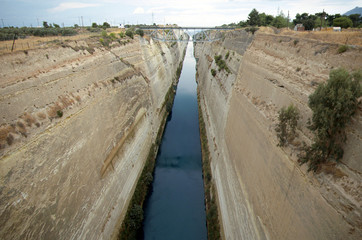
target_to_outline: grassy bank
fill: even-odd
[[[202,155],[203,178],[204,180],[205,202],[206,208],[206,217],[207,223],[208,239],[211,240],[221,239],[220,230],[220,225],[218,213],[218,209],[216,199],[216,191],[214,183],[212,180],[212,176],[210,159],[210,155],[204,119],[203,120],[202,110],[200,106],[200,94],[198,88],[198,108],[199,118],[200,136]]]

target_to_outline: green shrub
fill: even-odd
[[[61,35],[64,36],[72,36],[77,34],[77,31],[73,30],[75,29],[65,28],[64,30],[64,27],[61,31]]]
[[[127,29],[125,33],[125,35],[133,39],[134,37],[134,33],[131,29]]]
[[[251,32],[254,36],[254,33],[260,28],[255,27],[251,27],[249,28],[245,28],[246,33],[247,32]]]
[[[294,46],[296,46],[299,42],[298,38],[297,40],[296,38],[293,42]]]
[[[144,36],[144,31],[141,29],[137,29],[135,33],[142,37]]]
[[[288,108],[284,107],[279,111],[279,117],[278,115],[279,122],[275,128],[279,142],[278,146],[284,146],[291,142],[295,137],[296,135],[296,129],[299,118],[300,118],[299,111],[294,105],[289,105]]]
[[[224,70],[229,73],[231,73],[231,72],[226,64],[227,63],[223,60],[221,55],[216,55],[214,58],[216,63],[219,68],[219,71]]]
[[[346,45],[341,45],[338,49],[338,53],[340,54],[345,52],[350,48]]]
[[[124,32],[120,32],[119,34],[120,38],[124,38],[126,36]]]
[[[300,164],[309,163],[309,170],[317,171],[322,163],[332,160],[339,161],[343,156],[343,145],[346,140],[346,135],[345,128],[347,124],[356,111],[360,103],[358,99],[362,94],[361,83],[362,79],[362,75],[361,71],[350,74],[344,68],[330,71],[330,76],[328,80],[325,84],[320,84],[314,93],[309,96],[309,107],[313,110],[313,115],[308,128],[314,132],[314,141],[311,146],[304,145],[302,153],[299,160]]]
[[[60,110],[57,111],[57,115],[60,119],[63,115],[63,112]]]
[[[107,37],[106,39],[100,38],[99,40],[102,45],[106,47],[109,47],[110,41]]]
[[[348,17],[342,16],[344,17],[335,18],[333,21],[333,26],[338,27],[344,28],[348,28],[353,26],[353,24],[352,20]]]
[[[112,40],[118,39],[117,38],[115,33],[110,33],[109,36]]]
[[[102,27],[104,28],[102,29],[110,28],[111,27],[109,23],[105,22],[104,22]]]
[[[106,31],[102,31],[101,35],[102,35],[103,38],[107,38],[108,36],[107,32]]]
[[[215,69],[211,69],[211,73],[214,78],[216,75],[216,70]]]
[[[229,55],[230,55],[229,50],[225,56],[225,59],[228,59]]]

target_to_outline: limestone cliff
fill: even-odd
[[[348,138],[342,163],[335,166],[326,166],[321,173],[315,174],[307,172],[307,166],[300,166],[297,161],[297,155],[302,141],[310,141],[312,135],[306,127],[306,123],[311,114],[308,104],[308,97],[316,88],[317,84],[327,80],[331,69],[341,67],[351,70],[362,69],[362,47],[354,44],[347,52],[338,53],[339,45],[331,38],[321,40],[321,35],[310,37],[289,32],[277,34],[265,28],[253,35],[242,30],[227,32],[223,41],[208,43],[197,43],[195,49],[197,61],[198,83],[202,113],[205,119],[210,151],[213,177],[216,187],[224,237],[228,239],[360,239],[362,232],[361,208],[362,198],[361,192],[362,186],[361,166],[362,152],[362,112],[360,108],[348,128]],[[277,122],[277,112],[283,106],[288,106],[291,102],[301,110],[302,118],[298,127],[298,139],[286,148],[279,148],[274,128]],[[229,69],[229,73],[223,69],[219,71],[214,56],[221,55]],[[211,68],[217,72],[214,77],[211,72]]]
[[[0,110],[1,114],[0,141],[0,194],[0,239],[109,239],[115,236],[126,211],[136,183],[151,145],[155,139],[165,111],[163,103],[167,92],[171,85],[175,83],[175,73],[184,55],[186,43],[169,44],[156,42],[135,36],[134,40],[115,42],[108,48],[104,48],[99,42],[98,38],[91,38],[75,41],[67,41],[48,47],[0,56]]]

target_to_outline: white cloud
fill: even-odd
[[[100,4],[81,3],[79,3],[81,2],[64,2],[66,3],[61,3],[56,7],[48,10],[51,12],[59,12],[64,11],[70,9],[84,8],[93,7],[99,6]]]
[[[139,7],[135,9],[133,13],[134,14],[144,14],[145,12],[143,8]]]

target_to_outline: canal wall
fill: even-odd
[[[108,47],[103,46],[97,37],[90,37],[82,39],[50,42],[41,48],[0,55],[0,145],[0,225],[0,239],[108,239],[116,237],[151,146],[155,140],[165,113],[165,97],[170,87],[176,80],[176,71],[183,59],[187,43],[166,43],[156,42],[146,37],[135,36],[135,39],[126,39],[112,42]]]
[[[361,210],[362,197],[361,193],[362,185],[361,168],[362,150],[362,112],[360,108],[347,128],[348,134],[344,157],[340,164],[325,167],[323,171],[317,174],[307,171],[307,165],[298,165],[297,158],[302,141],[310,142],[313,137],[306,124],[312,113],[308,106],[308,97],[316,88],[318,84],[327,80],[331,69],[343,67],[350,71],[361,69],[362,55],[361,45],[358,41],[360,34],[352,33],[347,36],[297,33],[291,32],[278,32],[268,28],[262,28],[254,34],[241,30],[226,32],[223,40],[210,43],[196,43],[195,48],[195,56],[197,60],[197,77],[201,108],[206,127],[211,159],[212,180],[216,186],[223,237],[227,239],[359,239],[362,233]],[[298,107],[302,117],[298,126],[298,138],[286,148],[279,148],[275,129],[280,108],[291,103]],[[354,44],[348,52],[338,53],[339,46],[347,41]],[[215,58],[219,54],[229,70],[220,70]]]

